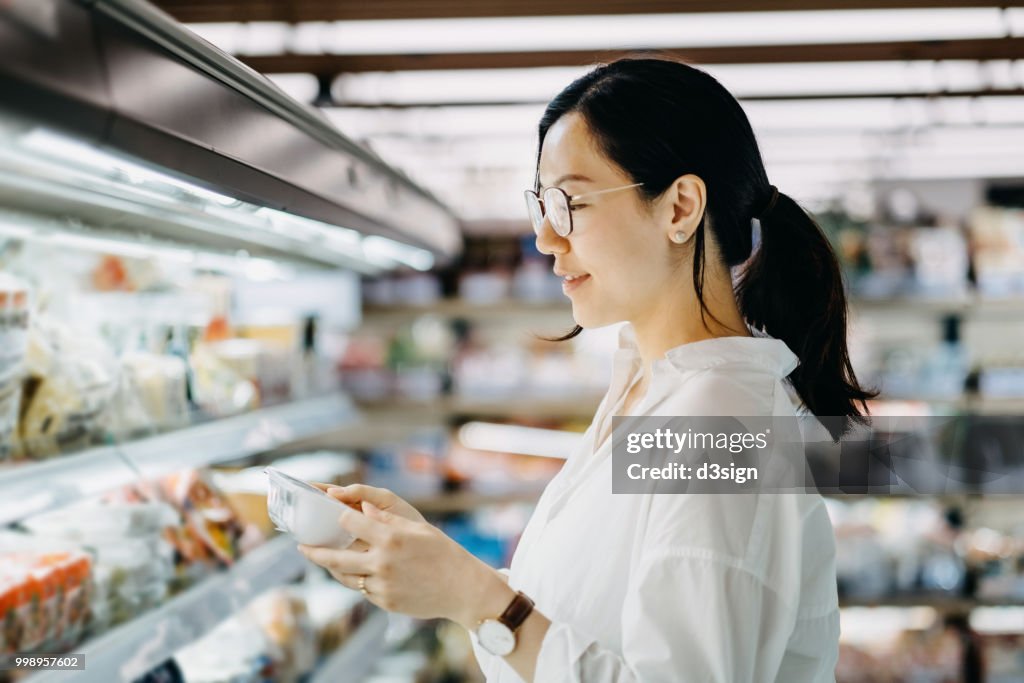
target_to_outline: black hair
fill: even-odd
[[[596,68],[569,85],[548,104],[539,124],[538,168],[545,136],[552,125],[569,112],[579,113],[605,156],[642,186],[637,190],[648,204],[665,192],[682,175],[695,174],[704,181],[707,193],[706,219],[694,234],[693,283],[704,316],[705,227],[710,227],[725,266],[743,266],[736,288],[737,303],[747,323],[786,343],[801,361],[789,378],[806,407],[818,417],[836,440],[856,422],[864,422],[865,402],[878,394],[860,387],[850,362],[847,345],[847,304],[841,270],[828,240],[813,217],[783,192],[774,198],[755,136],[743,109],[732,95],[708,73],[687,64],[665,59],[638,58],[620,60]],[[761,240],[754,251],[752,221],[771,203],[771,210],[760,218]],[[570,340],[583,330],[580,326],[555,340]]]

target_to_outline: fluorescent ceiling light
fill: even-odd
[[[459,429],[458,436],[464,446],[470,449],[506,453],[513,453],[565,459],[574,450],[582,438],[582,434],[574,432],[479,422],[468,422]]]
[[[920,126],[1004,124],[1024,123],[1024,97],[968,97],[945,96],[938,98],[915,97],[892,99],[881,98],[815,99],[795,101],[747,101],[741,103],[756,131],[775,130],[889,130]],[[452,138],[479,138],[481,146],[496,138],[528,136],[535,140],[544,106],[531,104],[446,107],[414,107],[407,109],[376,109],[333,107],[322,110],[331,122],[353,137],[375,141],[382,137],[418,139],[429,137]]]
[[[405,109],[373,109],[333,107],[321,109],[327,118],[342,131],[359,138],[392,135],[419,137],[435,135],[446,136],[489,136],[515,134],[528,131],[535,136],[544,109],[544,105],[526,105],[443,107],[429,107]]]
[[[1024,607],[1014,606],[1007,607],[981,607],[973,609],[970,614],[970,627],[976,632],[982,634],[1019,634],[1024,623]]]
[[[304,54],[332,53],[341,54],[422,53],[702,47],[707,46],[764,45],[992,38],[1005,37],[1008,23],[1016,35],[1024,28],[1018,15],[1007,21],[999,8],[971,8],[654,14],[348,21],[299,23],[292,27],[284,23],[189,24],[189,28],[227,52],[244,55],[293,53]]]
[[[292,74],[267,74],[268,78],[286,94],[297,101],[305,103],[313,103],[319,93],[319,83],[315,75],[302,73],[294,73]]]
[[[1002,87],[1024,87],[1024,74],[1008,66],[993,75],[980,62],[968,60],[897,61],[754,64],[727,64],[702,67],[717,79],[736,97],[807,96],[839,94],[854,95],[895,92],[913,94],[983,90],[991,85],[994,77]],[[444,102],[463,103],[516,102],[546,102],[577,78],[588,72],[591,67],[546,67],[529,69],[483,69],[376,72],[341,75],[334,81],[332,92],[337,102],[410,104]]]

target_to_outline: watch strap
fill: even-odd
[[[496,619],[514,632],[520,627],[534,609],[535,603],[521,591],[517,591],[516,595],[503,613]]]

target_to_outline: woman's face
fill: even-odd
[[[656,201],[654,208],[642,204],[638,187],[582,200],[572,214],[573,232],[567,237],[557,236],[546,219],[536,241],[538,250],[555,256],[554,272],[563,277],[563,290],[572,302],[574,320],[584,328],[595,328],[623,321],[634,322],[657,310],[658,304],[665,296],[677,296],[681,270],[678,258],[672,258],[663,218],[665,214]],[[551,126],[545,138],[539,164],[541,190],[558,186],[571,196],[618,187],[636,182],[603,155],[592,138],[585,120],[577,113],[569,113]],[[564,278],[568,276],[580,276],[570,282]]]

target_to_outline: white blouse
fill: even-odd
[[[833,531],[821,497],[816,494],[612,494],[611,417],[620,410],[629,388],[640,377],[641,363],[630,324],[622,327],[610,387],[581,443],[543,493],[518,545],[509,570],[509,585],[528,594],[552,623],[543,641],[536,666],[535,682],[623,683],[754,682],[816,683],[834,680],[839,631]],[[791,416],[800,414],[795,393],[786,378],[799,361],[781,340],[730,336],[677,346],[654,363],[652,381],[632,415]],[[519,675],[501,658],[489,654],[473,642],[478,661],[490,683],[521,683]]]

